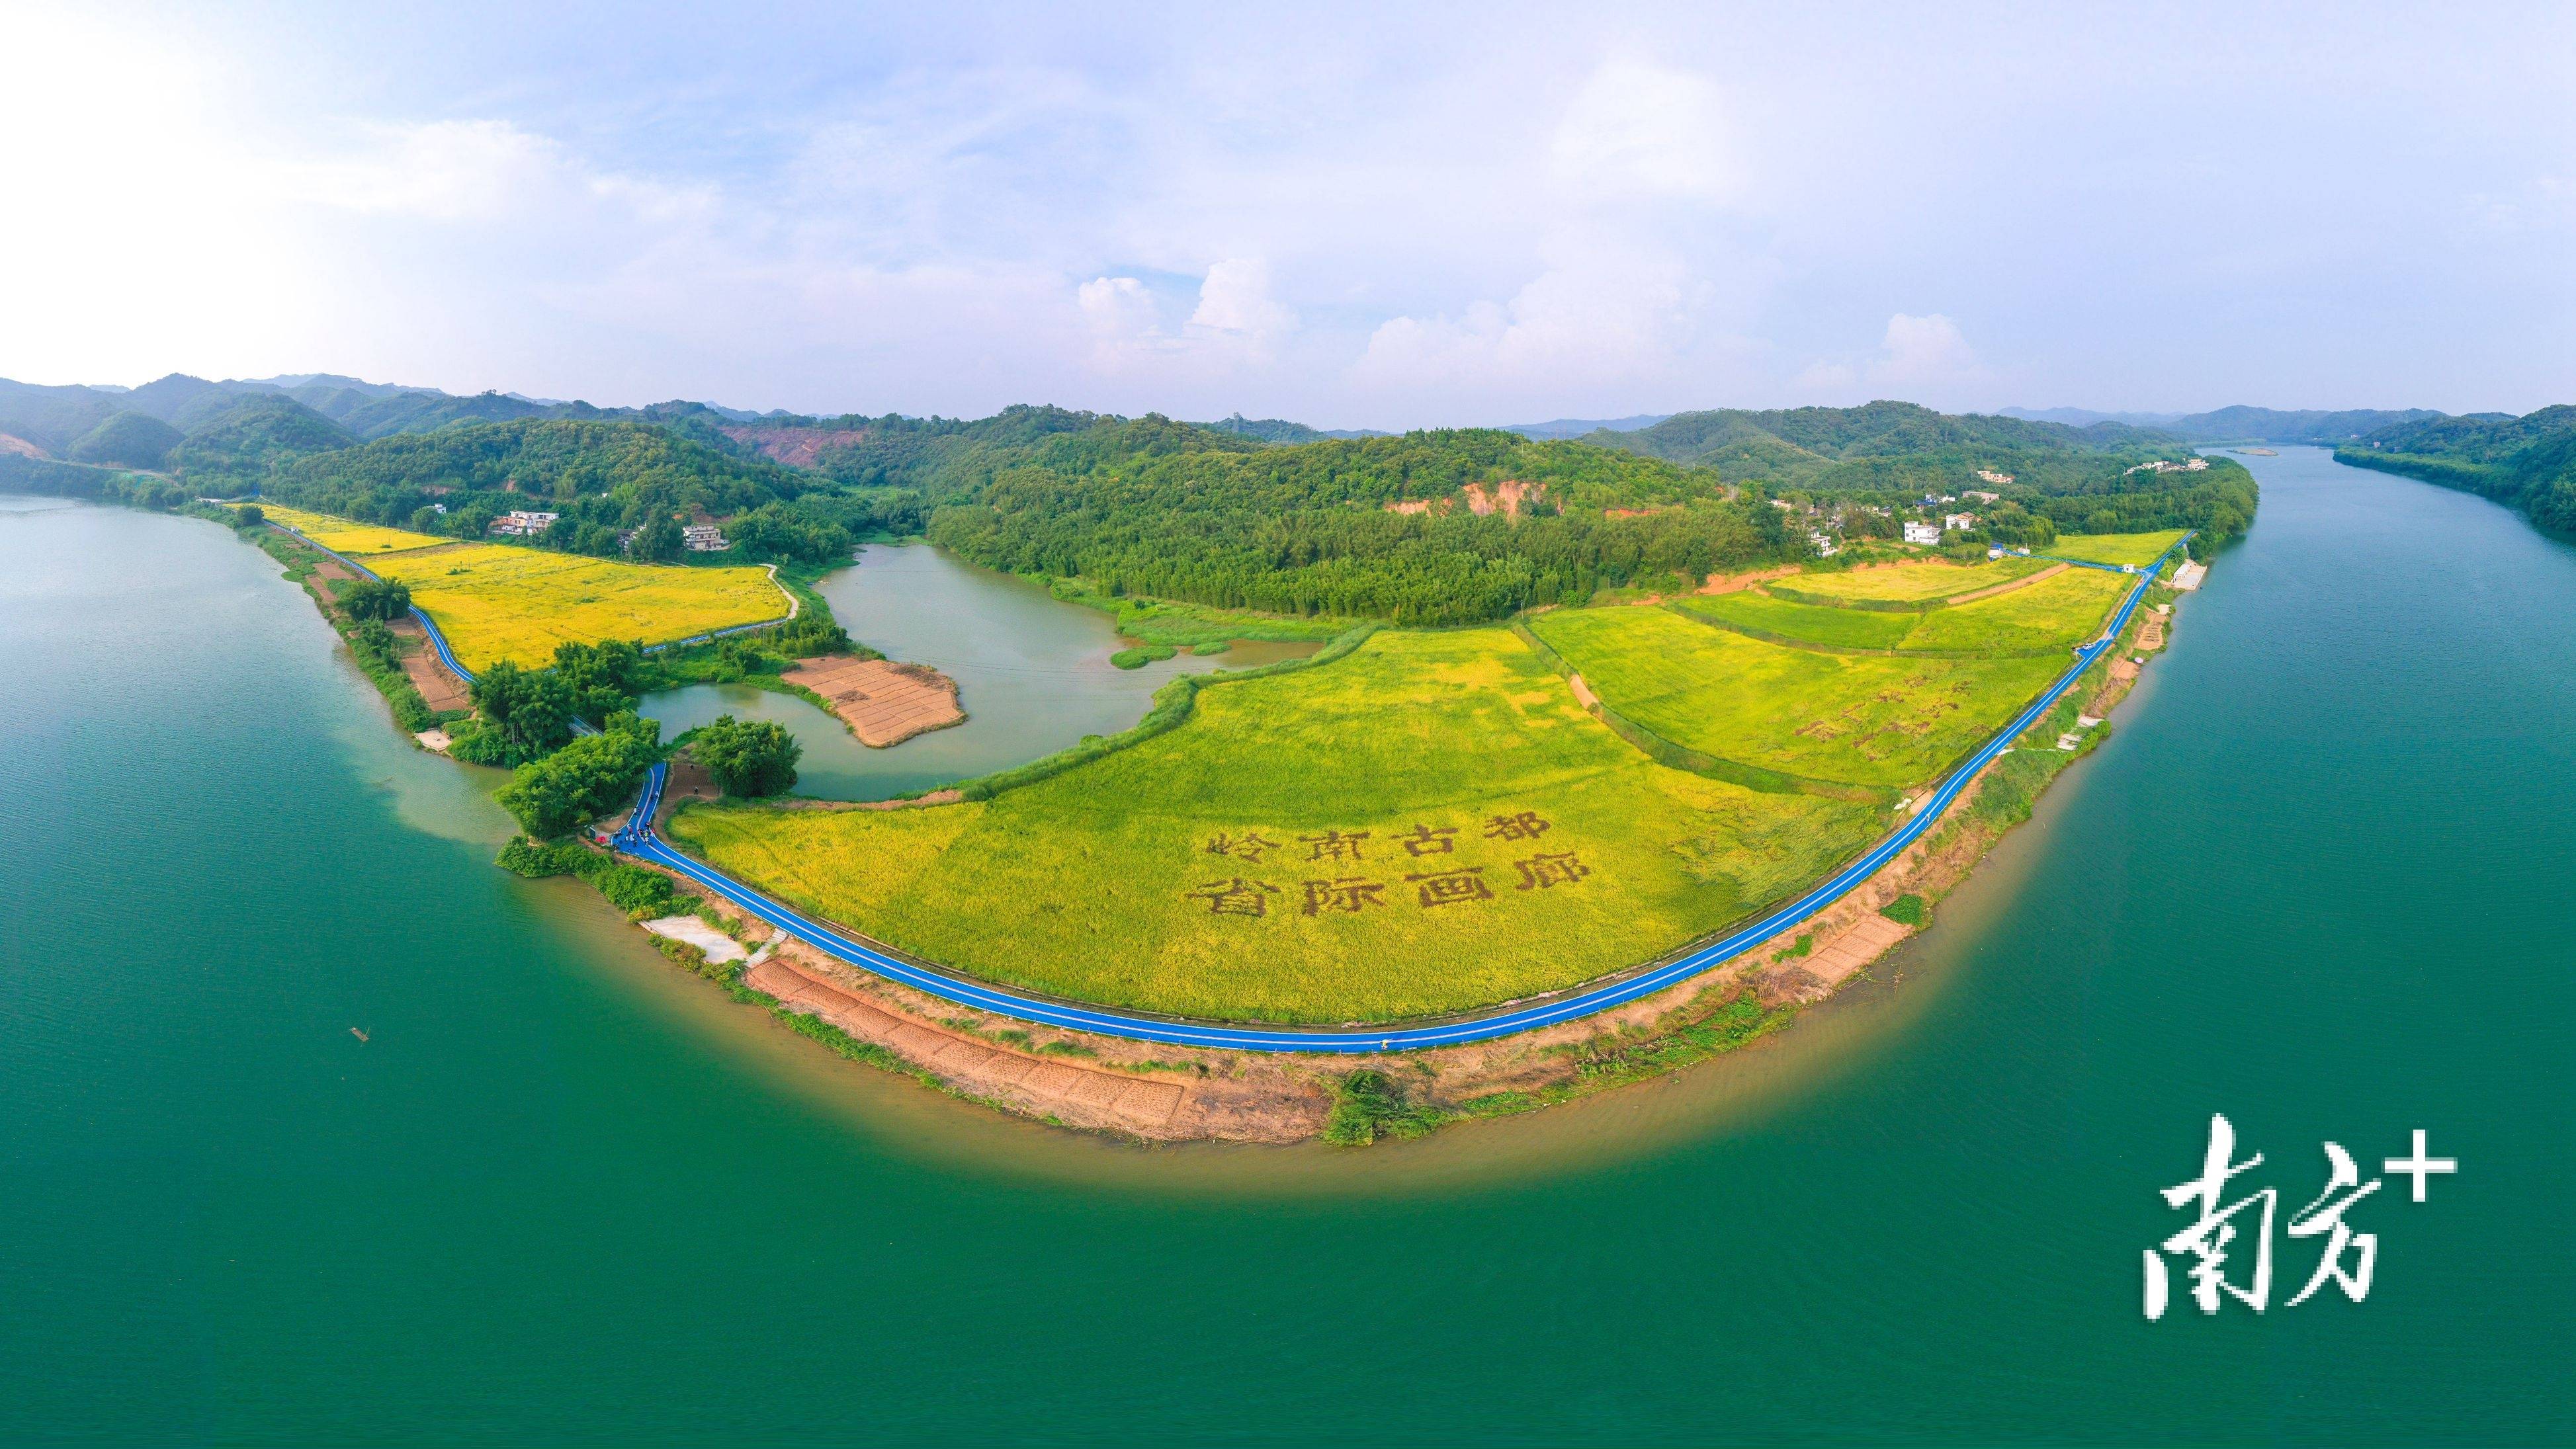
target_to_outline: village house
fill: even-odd
[[[492,521],[489,532],[496,534],[515,536],[532,536],[542,533],[559,518],[557,512],[513,510]]]
[[[682,537],[684,546],[687,550],[697,552],[717,552],[725,550],[730,546],[717,525],[710,524],[693,524],[682,527]]]
[[[1914,544],[1937,545],[1941,542],[1943,531],[1940,525],[1928,521],[1908,520],[1903,523],[1903,535],[1905,543]]]
[[[1834,557],[1839,551],[1838,546],[1830,535],[1821,530],[1811,530],[1810,539],[1820,557]]]
[[[1978,469],[1975,474],[1981,479],[1998,486],[2008,485],[2014,481],[2014,475],[1986,469]],[[1996,495],[1987,494],[1983,495],[1991,501]],[[1967,496],[1979,496],[1972,493]]]
[[[1949,513],[1943,517],[1943,529],[1948,530],[1966,531],[1976,527],[1979,518],[1975,513]]]
[[[1963,490],[1961,496],[1966,499],[1990,503],[1999,502],[2001,495],[1995,492],[1980,490]]]

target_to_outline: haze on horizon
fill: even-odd
[[[470,393],[488,388],[619,405],[682,397],[760,408],[979,415],[1013,402],[1390,428],[1901,397],[1959,411],[2017,405],[2187,411],[2229,404],[2523,410],[2576,396],[2576,285],[2566,264],[2576,232],[2576,13],[2563,8],[2019,10],[1624,7],[1571,24],[1540,8],[979,10],[774,10],[717,20],[693,6],[579,14],[465,3],[398,17],[295,2],[224,10],[113,3],[0,10],[0,127],[15,162],[0,245],[0,378],[137,384],[174,369],[217,378],[328,371]]]

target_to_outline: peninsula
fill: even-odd
[[[1905,406],[1685,415],[1605,440],[1540,440],[1481,430],[1283,444],[1178,422],[1020,409],[972,424],[898,419],[523,418],[360,437],[295,397],[261,394],[227,405],[212,437],[184,434],[158,468],[93,469],[13,452],[0,483],[198,511],[243,530],[302,578],[423,744],[515,771],[499,797],[525,827],[503,865],[588,879],[683,963],[836,1050],[1015,1112],[1142,1137],[1367,1140],[1539,1107],[1697,1061],[1774,1031],[1912,931],[2057,772],[2082,754],[2172,624],[2174,568],[2242,532],[2256,499],[2243,468],[2147,430],[1947,416]],[[881,749],[964,717],[952,683],[877,654],[812,588],[866,536],[910,535],[1114,614],[1140,659],[1299,639],[1320,651],[1252,668],[1175,675],[1127,732],[889,803],[794,795],[801,744],[787,728],[725,717],[666,743],[636,701],[677,682],[734,680],[808,700]]]

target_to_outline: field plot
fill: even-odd
[[[1612,607],[1548,612],[1532,619],[1531,628],[1576,669],[1605,704],[1648,730],[1703,754],[1815,780],[1893,789],[1931,779],[2007,720],[2066,666],[2056,657],[1957,660],[1832,654],[1774,644],[1705,625],[1661,608]]]
[[[2049,653],[2078,645],[2094,636],[2128,584],[2123,578],[2096,570],[2070,568],[1996,595],[1918,612],[1897,613],[1800,604],[1750,591],[1682,599],[1675,606],[1691,615],[1772,639],[1831,648],[2004,655]]]
[[[1934,561],[1848,571],[1804,574],[1778,581],[1768,587],[1839,600],[1923,603],[1991,587],[2046,569],[2047,561],[2009,556],[2001,559],[1965,565]]]
[[[260,503],[265,518],[290,527],[324,547],[347,556],[362,557],[447,544],[455,540],[394,528],[362,523],[273,504]]]
[[[692,568],[632,564],[502,545],[471,543],[430,551],[405,551],[371,559],[370,568],[410,585],[414,603],[435,621],[470,671],[504,658],[531,668],[549,663],[558,644],[616,639],[665,642],[721,628],[781,618],[789,612],[789,598],[758,567]]]
[[[1685,597],[1675,605],[1689,614],[1786,639],[1837,648],[1862,649],[1897,649],[1918,625],[1922,616],[1910,613],[1863,610],[1798,603],[1749,589],[1729,594]]]
[[[1289,1022],[1386,1020],[1472,1008],[1564,987],[1653,958],[1792,893],[1864,847],[1885,821],[1872,807],[1810,796],[1762,794],[1656,765],[1581,711],[1544,660],[1504,629],[1381,634],[1336,664],[1202,690],[1194,717],[1168,734],[986,802],[878,813],[692,804],[671,822],[667,834],[732,874],[893,946],[1004,983],[1100,1003],[1211,1018]]]
[[[2144,565],[2159,556],[2183,536],[2183,529],[2148,533],[2060,535],[2054,543],[2036,551],[2063,558],[2080,559],[2119,565]]]

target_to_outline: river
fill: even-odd
[[[256,550],[192,520],[44,502],[0,515],[0,1183],[0,1440],[1461,1443],[1788,1441],[2566,1442],[2576,1266],[2563,1221],[2576,1181],[2566,1064],[2576,1010],[2567,867],[2576,859],[2576,551],[2478,499],[2285,450],[2250,462],[2266,491],[2254,533],[2224,553],[2107,741],[1874,978],[1742,1055],[1569,1108],[1373,1149],[1134,1148],[1008,1120],[831,1058],[667,966],[592,895],[488,866],[508,828],[480,775],[410,749],[306,602]],[[2379,1249],[2366,1302],[2330,1289],[2292,1309],[2319,1240],[2281,1237],[2270,1312],[2140,1316],[2140,1251],[2183,1225],[2156,1193],[2197,1173],[2210,1113],[2229,1114],[2286,1219],[2324,1186],[2329,1138],[2375,1175],[2419,1127],[2461,1167],[2415,1204],[2398,1178],[2349,1213]]]

